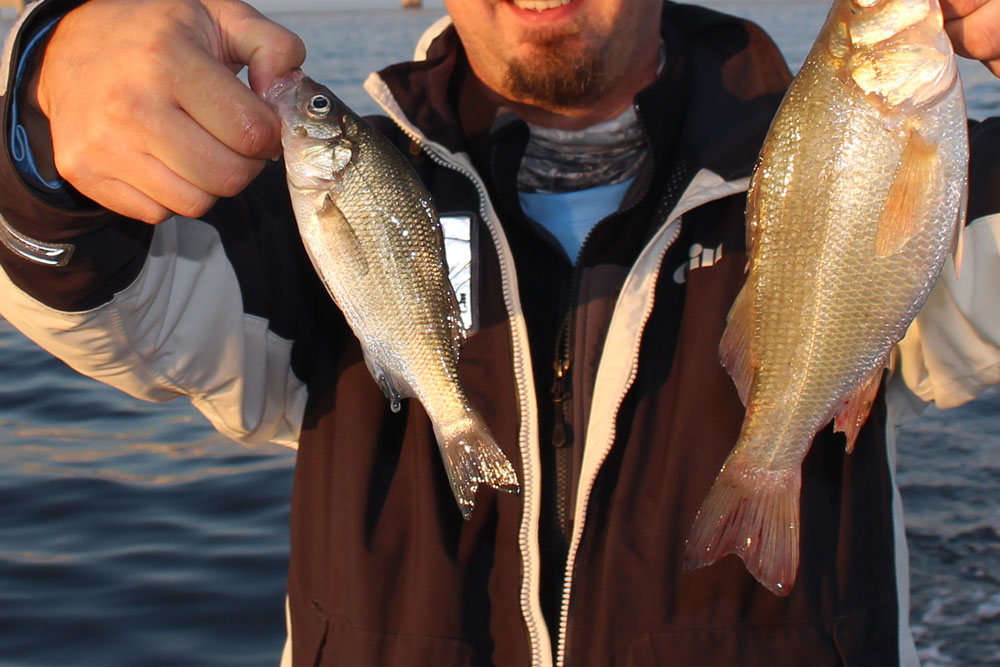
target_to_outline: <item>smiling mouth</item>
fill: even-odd
[[[560,7],[569,4],[575,0],[511,0],[514,5],[520,9],[532,11],[543,11]]]

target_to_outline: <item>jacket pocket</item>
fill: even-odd
[[[314,602],[316,627],[308,640],[302,644],[302,655],[293,656],[296,665],[304,664],[321,665],[382,665],[386,666],[453,665],[475,665],[474,651],[471,646],[455,638],[393,633],[378,629],[370,629],[359,627],[346,618],[338,614],[326,612]]]
[[[329,616],[317,603],[312,602],[312,614],[306,615],[306,624],[296,620],[293,625],[292,640],[292,661],[294,666],[315,665],[320,664],[322,655],[329,631]]]

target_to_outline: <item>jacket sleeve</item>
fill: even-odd
[[[288,230],[290,217],[281,165],[272,165],[242,197],[223,201],[202,220],[175,217],[155,227],[112,214],[76,194],[60,199],[41,193],[13,162],[11,116],[16,68],[31,32],[67,10],[67,2],[49,2],[32,6],[8,37],[4,62],[2,95],[4,152],[0,153],[0,314],[33,341],[79,371],[142,399],[161,402],[184,394],[222,433],[239,440],[296,445],[306,400],[306,388],[292,370],[294,302],[277,310],[264,291],[282,288],[263,267],[284,263],[301,267],[301,256]],[[289,271],[284,281],[301,280],[305,273]]]
[[[1000,383],[1000,117],[972,124],[970,128],[971,154],[968,223],[964,231],[964,252],[959,276],[952,262],[947,262],[936,286],[897,349],[896,372],[890,383],[896,398],[895,407],[900,421],[921,411],[926,403],[933,402],[940,408],[954,407],[971,400],[989,386]]]

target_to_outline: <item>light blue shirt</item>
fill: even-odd
[[[617,211],[628,189],[634,181],[633,177],[621,183],[561,193],[538,193],[520,192],[519,197],[522,208],[527,215],[547,229],[559,242],[570,259],[575,262],[585,239],[591,230],[600,220]]]

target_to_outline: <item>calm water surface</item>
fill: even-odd
[[[0,665],[269,665],[276,664],[284,637],[283,606],[287,560],[287,516],[294,455],[281,447],[238,445],[214,433],[201,416],[182,400],[162,405],[144,404],[75,374],[0,321]],[[956,665],[1000,663],[1000,394],[994,390],[972,404],[946,412],[933,410],[900,434],[899,479],[905,501],[912,564],[913,627],[924,664]],[[430,7],[422,11],[361,10],[269,14],[304,37],[310,51],[305,70],[331,87],[362,114],[377,111],[360,86],[367,72],[410,56],[418,35],[444,11]],[[744,1],[702,3],[753,18],[772,33],[794,68],[799,66],[824,16],[827,3]],[[971,116],[983,117],[1000,111],[1000,85],[980,65],[962,65]]]

